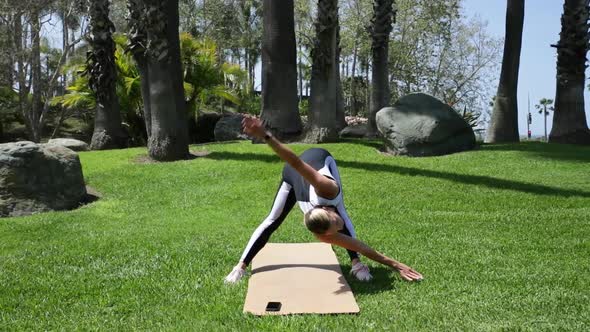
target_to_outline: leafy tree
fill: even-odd
[[[390,61],[390,83],[393,101],[410,92],[423,91],[431,91],[434,95],[438,96],[435,79],[440,61],[452,58],[453,54],[448,47],[454,44],[452,29],[453,23],[459,19],[458,0],[431,1],[425,0],[397,0],[396,5],[396,23],[393,27],[393,32],[391,37],[389,57]],[[440,67],[440,76],[444,77],[447,73],[445,66]]]
[[[467,19],[461,12],[461,0],[443,0],[439,1],[419,0],[396,0],[395,4],[396,12],[396,20],[389,38],[387,75],[389,84],[390,97],[385,104],[393,102],[402,96],[412,92],[428,92],[458,110],[466,109],[473,114],[482,114],[487,108],[487,101],[490,97],[492,79],[495,74],[501,50],[501,40],[490,37],[486,30],[486,25],[480,19]],[[372,55],[369,22],[373,12],[372,5],[373,1],[363,0],[345,0],[341,2],[340,16],[341,20],[342,49],[341,56],[344,91],[350,113],[368,115],[367,107],[373,84],[370,74],[375,73],[371,59]]]
[[[128,13],[127,4],[127,0],[111,0],[111,5],[110,16],[109,16],[115,27],[115,31],[122,33],[128,33],[129,27],[126,17]]]
[[[432,75],[426,79],[428,89],[432,94],[458,110],[467,108],[471,112],[475,114],[482,114],[487,108],[486,100],[490,99],[489,95],[492,90],[492,77],[497,73],[496,68],[497,60],[501,51],[501,41],[489,37],[486,33],[484,24],[476,20],[465,22],[454,20],[450,26],[450,42],[443,41],[442,47],[437,54],[438,59],[431,62],[431,69]]]
[[[348,102],[351,115],[356,116],[360,111],[368,97],[364,95],[368,87],[368,83],[361,74],[360,68],[361,60],[368,65],[371,54],[371,39],[369,34],[370,26],[366,24],[371,20],[372,10],[371,1],[357,0],[349,0],[341,2],[340,18],[341,34],[341,47],[342,51],[341,60],[344,64],[345,76],[343,80],[343,87],[345,98]],[[367,114],[366,109],[363,113]]]
[[[309,83],[311,76],[311,50],[312,50],[315,38],[315,32],[313,26],[314,19],[313,0],[296,0],[294,10],[295,18],[295,28],[297,49],[298,87],[300,98],[300,103],[303,103],[303,96],[309,96]]]
[[[240,91],[246,88],[245,73],[240,69],[226,63],[219,65],[216,58],[217,48],[214,42],[210,40],[198,40],[186,33],[180,34],[181,58],[183,69],[183,86],[189,121],[195,121],[195,114],[199,109],[217,110],[219,98],[239,107],[243,102]],[[132,145],[145,145],[147,141],[147,136],[141,91],[141,78],[135,62],[131,54],[124,51],[129,42],[125,35],[115,33],[114,40],[116,45],[115,56],[115,61],[117,72],[116,79],[116,92],[120,106],[123,126],[127,129]],[[96,100],[94,92],[89,88],[88,76],[80,75],[85,69],[84,60],[74,56],[63,70],[75,80],[67,89],[67,93],[61,96],[54,97],[52,103],[60,106],[65,110],[64,119],[76,113],[90,114],[89,110],[96,108]],[[233,85],[234,89],[227,87],[224,83],[224,77],[228,83]]]
[[[262,27],[262,1],[258,0],[239,0],[234,3],[235,12],[237,17],[238,39],[239,48],[243,49],[244,67],[247,73],[248,85],[249,86],[248,95],[254,90],[255,70],[256,63],[260,59],[261,55]]]
[[[58,0],[55,4],[57,14],[62,24],[62,52],[70,47],[69,43],[76,42],[75,31],[80,28],[82,21],[81,16],[87,12],[87,1],[85,0],[80,1],[76,0]],[[67,85],[67,74],[62,72],[60,92],[63,93]],[[68,63],[69,54],[74,52],[64,54],[63,63]],[[72,52],[75,47],[75,44],[71,46]]]
[[[2,142],[4,138],[4,134],[5,128],[4,124],[12,122],[17,120],[18,116],[17,110],[18,98],[18,94],[13,91],[11,87],[0,86],[0,142]]]
[[[553,46],[557,48],[557,82],[555,102],[555,111],[552,128],[548,141],[556,143],[590,144],[590,131],[588,127],[584,107],[584,93],[586,57],[589,45],[589,0],[566,0],[564,4],[564,10],[561,20],[562,25],[559,42]]]
[[[185,97],[187,101],[189,113],[193,113],[205,104],[213,94],[209,91],[212,86],[218,86],[223,84],[223,73],[218,69],[217,62],[217,49],[215,43],[211,40],[206,39],[201,41],[197,40],[187,33],[182,33],[180,37],[181,49],[181,60],[183,64],[183,77],[185,92]]]
[[[245,69],[247,84],[240,84],[240,93],[241,104],[238,109],[249,112],[260,113],[260,109],[253,109],[259,102],[259,98],[254,94],[255,74],[255,68],[261,56],[262,22],[262,0],[180,0],[180,30],[188,33],[200,40],[211,40],[215,44],[217,49],[216,53],[218,65],[228,61],[234,63]],[[228,99],[220,99],[221,106],[224,107],[224,102]]]
[[[518,123],[517,92],[518,84],[518,74],[522,41],[522,34],[524,18],[524,0],[507,0],[506,29],[506,34],[501,74],[497,92],[490,126],[487,132],[487,141],[492,143],[503,142],[519,142]]]
[[[58,91],[63,89],[63,84],[59,84],[60,69],[68,55],[72,50],[79,39],[68,41],[60,52],[45,46],[42,34],[42,29],[49,21],[51,16],[58,11],[57,7],[58,1],[54,0],[30,1],[26,0],[20,1],[8,0],[2,3],[2,16],[7,18],[7,22],[10,27],[10,38],[12,45],[9,55],[11,66],[15,70],[12,87],[18,92],[18,108],[20,115],[20,119],[25,125],[30,140],[38,142],[41,140],[50,109],[50,100]],[[73,8],[77,2],[63,0],[69,8]]]
[[[209,39],[199,40],[187,33],[182,33],[180,37],[181,47],[181,59],[183,67],[183,76],[185,95],[189,117],[189,123],[194,123],[196,114],[203,109],[217,111],[220,105],[226,102],[239,109],[242,105],[243,101],[249,98],[250,93],[247,73],[238,66],[227,63],[219,64],[217,60],[217,46],[215,42]]]
[[[14,63],[14,54],[12,37],[10,32],[13,24],[11,15],[0,14],[0,87],[5,87],[12,88],[14,81],[13,69]]]

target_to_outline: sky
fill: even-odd
[[[519,133],[525,136],[527,132],[526,115],[528,111],[527,96],[530,95],[530,107],[532,115],[532,123],[531,127],[532,135],[536,136],[544,134],[543,116],[533,107],[542,98],[555,99],[556,71],[556,49],[549,45],[558,42],[564,1],[560,0],[527,0],[525,4],[525,12],[519,74],[518,91]],[[483,20],[488,22],[488,32],[494,36],[504,38],[505,32],[505,20],[507,0],[463,0],[463,7],[465,15],[471,17],[478,16]],[[590,120],[590,95],[589,90],[585,88],[585,107],[587,120]],[[547,134],[551,129],[553,114],[551,113],[547,118]],[[586,78],[589,78],[590,71],[586,71]]]

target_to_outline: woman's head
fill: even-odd
[[[317,235],[327,235],[335,233],[342,229],[344,225],[344,223],[342,219],[333,207],[321,206],[320,207],[316,207],[305,213],[304,218],[304,222],[307,228],[313,233]]]

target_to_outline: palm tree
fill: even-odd
[[[338,116],[339,80],[338,37],[338,0],[318,0],[317,18],[315,23],[316,39],[311,52],[312,64],[309,121],[309,127],[306,134],[305,141],[312,143],[317,143],[336,140],[338,136]]]
[[[128,0],[130,30],[129,34],[130,44],[129,48],[138,64],[141,77],[141,86],[148,141],[148,153],[151,158],[160,161],[168,161],[184,159],[188,156],[188,140],[186,107],[184,97],[180,56],[178,0]]]
[[[109,0],[97,0],[90,2],[89,14],[90,18],[90,44],[92,49],[87,56],[87,63],[89,76],[89,85],[95,94],[96,102],[96,110],[94,128],[90,148],[96,150],[119,148],[126,146],[125,137],[122,130],[119,104],[116,92],[116,87],[115,44],[112,37],[114,26],[109,17]]]
[[[302,130],[302,124],[298,108],[297,84],[296,49],[294,22],[294,5],[293,0],[264,0],[263,5],[262,69],[262,106],[261,117],[265,122],[266,126],[281,138],[287,138],[299,135]]]
[[[564,4],[564,10],[561,20],[562,27],[559,42],[552,46],[557,48],[557,75],[555,105],[555,111],[552,128],[548,141],[558,143],[590,144],[590,131],[587,124],[584,106],[584,96],[586,57],[589,45],[589,0],[566,0]]]
[[[518,82],[518,75],[521,50],[525,0],[507,0],[506,25],[504,49],[501,74],[495,101],[490,126],[487,132],[487,141],[492,143],[501,142],[519,142],[518,121],[517,94]]]
[[[206,108],[214,100],[221,98],[237,106],[241,106],[241,97],[239,93],[247,89],[246,73],[236,65],[222,64],[217,63],[217,46],[212,40],[198,40],[186,33],[180,35],[181,45],[181,50],[184,75],[183,75],[187,112],[192,121],[195,122],[195,114],[197,110]],[[127,129],[129,143],[135,146],[140,145],[145,146],[147,139],[147,135],[142,111],[141,80],[136,64],[131,55],[124,50],[128,44],[128,40],[123,34],[112,35],[116,45],[115,56],[117,71],[117,94],[123,123]],[[67,87],[67,93],[63,95],[52,98],[51,105],[58,106],[63,110],[63,120],[76,111],[96,109],[96,94],[89,88],[88,76],[78,74],[84,69],[85,65],[78,57],[72,57],[69,62],[64,68],[64,72],[73,77],[73,84]],[[232,89],[223,84],[224,76],[238,89]],[[55,131],[62,122],[58,121]]]
[[[547,142],[547,116],[549,115],[549,111],[554,111],[554,108],[550,105],[554,104],[552,99],[543,98],[538,102],[540,103],[535,105],[535,107],[539,110],[539,114],[543,114],[544,116],[544,141]]]
[[[371,94],[370,107],[370,112],[368,120],[368,136],[377,136],[376,114],[379,110],[388,105],[390,96],[388,72],[388,61],[389,35],[392,30],[392,24],[395,18],[395,12],[393,8],[394,0],[375,0],[373,4],[373,14],[370,31],[372,39],[372,62],[373,66],[372,75],[372,81],[373,85]]]

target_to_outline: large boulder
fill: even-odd
[[[62,146],[70,149],[74,151],[88,151],[89,149],[88,144],[80,140],[69,138],[57,138],[55,139],[51,139],[46,143],[49,145],[53,145]]]
[[[215,140],[218,141],[245,140],[249,139],[248,136],[243,133],[241,127],[241,123],[244,115],[238,114],[229,114],[225,115],[216,123],[214,131]]]
[[[387,151],[397,155],[420,156],[428,156],[441,155],[473,149],[476,145],[475,135],[470,125],[455,111],[449,106],[429,95],[421,93],[413,93],[400,98],[393,106],[381,109],[376,116],[376,121],[378,129],[384,138]]]
[[[50,144],[37,144],[27,141],[0,144],[0,217],[27,215],[46,211],[72,209],[78,207],[86,198],[86,190],[81,165],[77,153],[62,146]]]
[[[361,123],[360,124],[350,125],[346,127],[341,131],[340,130],[339,136],[342,138],[362,138],[366,136],[367,132],[367,124]]]
[[[193,121],[194,127],[194,131],[191,131],[191,138],[194,143],[202,143],[211,142],[215,141],[215,128],[217,123],[222,117],[222,113],[212,112],[200,112],[195,121]]]

